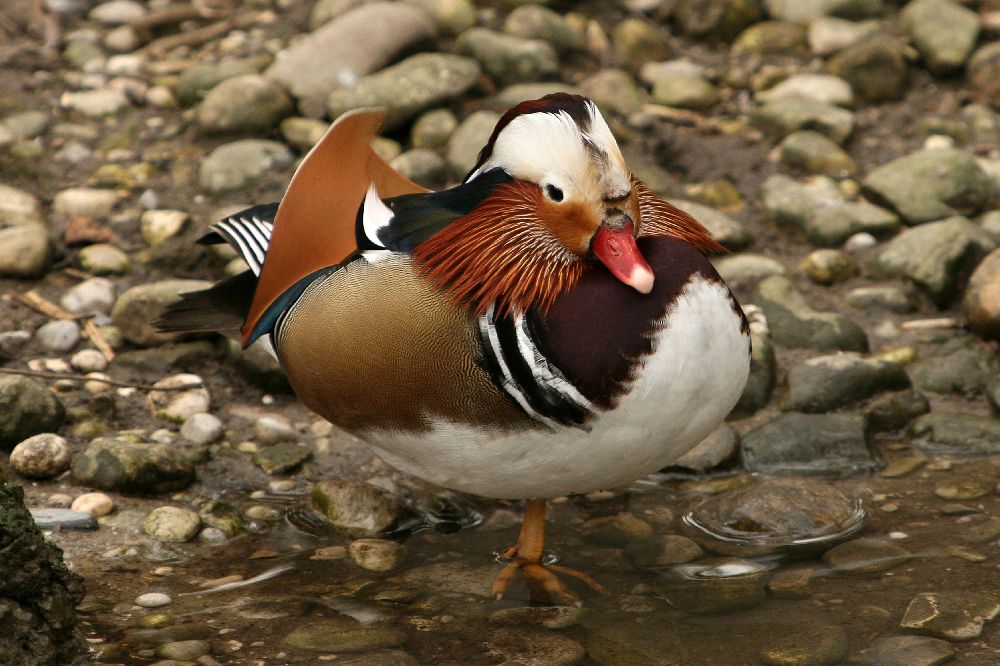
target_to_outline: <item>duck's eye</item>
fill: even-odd
[[[558,202],[562,201],[564,197],[563,191],[559,188],[551,184],[545,185],[545,191],[549,199],[553,201]]]

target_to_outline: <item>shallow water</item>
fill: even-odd
[[[998,460],[934,461],[900,478],[858,477],[831,482],[848,497],[862,501],[869,515],[859,536],[876,537],[909,551],[913,558],[878,572],[850,575],[833,570],[813,552],[752,553],[743,561],[721,560],[709,551],[692,563],[659,570],[638,570],[631,562],[623,546],[587,542],[582,525],[586,519],[626,512],[647,522],[656,534],[684,532],[683,516],[707,497],[763,480],[740,474],[693,480],[646,480],[621,493],[603,493],[553,502],[549,513],[547,545],[564,564],[593,576],[609,590],[602,596],[569,579],[568,585],[584,599],[583,612],[569,611],[558,629],[538,625],[538,617],[496,618],[497,611],[529,605],[526,587],[518,580],[500,602],[488,597],[489,585],[499,566],[490,555],[510,545],[516,536],[519,505],[470,500],[467,507],[483,513],[483,523],[449,534],[413,523],[397,535],[408,551],[403,566],[384,575],[362,570],[348,559],[313,559],[325,548],[348,545],[349,540],[302,518],[302,495],[265,497],[287,517],[258,533],[238,537],[223,545],[186,544],[154,553],[145,542],[133,554],[109,558],[85,552],[80,541],[97,536],[63,533],[53,537],[68,547],[70,563],[88,579],[89,596],[83,607],[88,634],[105,663],[150,663],[156,642],[194,638],[210,640],[217,661],[237,664],[414,663],[389,659],[392,649],[404,650],[422,664],[576,663],[589,664],[814,664],[863,663],[858,652],[887,636],[916,635],[899,624],[913,597],[926,591],[968,595],[1000,590],[1000,530],[990,520],[1000,519],[1000,495],[995,493],[959,504],[936,497],[935,486],[977,479],[996,485]],[[301,650],[283,643],[290,634],[347,616],[367,627],[393,628],[393,633],[367,635],[372,642],[356,653]],[[1000,664],[1000,621],[993,621],[978,638],[950,641],[956,664]],[[167,591],[175,601],[162,609],[141,609],[130,601],[150,589]],[[739,611],[701,613],[720,593],[732,595]],[[160,630],[138,629],[144,618],[166,612],[173,624]],[[734,576],[747,584],[744,589],[719,593],[718,580]],[[243,578],[214,590],[200,588],[203,581],[236,575]],[[383,655],[386,661],[344,661],[349,655]],[[887,460],[906,452],[883,450]]]

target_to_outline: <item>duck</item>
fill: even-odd
[[[527,501],[517,543],[504,552],[491,593],[499,599],[521,573],[533,599],[577,605],[581,599],[562,579],[570,576],[601,592],[602,585],[583,572],[549,561],[544,550],[547,501],[553,498],[624,486],[670,465],[714,430],[738,402],[749,374],[750,340],[747,316],[707,257],[725,251],[702,224],[655,193],[632,173],[606,120],[592,100],[575,94],[556,93],[519,103],[501,115],[471,170],[456,187],[431,192],[396,171],[371,148],[385,115],[380,109],[359,109],[340,116],[299,164],[280,202],[255,206],[216,222],[200,244],[229,243],[247,263],[248,269],[205,290],[182,295],[156,322],[162,331],[231,333],[246,347],[261,339],[277,357],[299,399],[319,415],[367,443],[385,461],[401,471],[447,489],[490,498]]]

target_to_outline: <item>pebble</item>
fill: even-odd
[[[35,331],[35,337],[42,346],[49,350],[57,352],[67,352],[73,349],[79,341],[81,333],[79,325],[73,320],[51,320]]]
[[[83,494],[74,499],[71,506],[72,510],[90,514],[95,517],[100,517],[110,514],[114,509],[114,505],[113,501],[107,494],[97,492]]]
[[[115,246],[104,243],[100,243],[81,248],[77,256],[81,266],[86,271],[95,275],[119,275],[131,271],[131,261],[128,255]]]
[[[864,358],[852,352],[815,357],[789,368],[787,379],[789,390],[786,406],[789,410],[816,413],[829,412],[858,400],[865,399],[884,391],[899,390],[909,388],[910,380],[902,366],[893,362]]]
[[[153,385],[157,388],[172,389],[176,387],[203,384],[199,387],[180,390],[151,391],[147,397],[146,403],[151,412],[160,419],[181,423],[196,414],[208,412],[211,404],[211,397],[200,376],[188,373],[182,373],[160,380]]]
[[[889,636],[875,639],[870,646],[859,652],[865,666],[936,666],[950,660],[955,654],[954,650],[948,642],[937,638],[918,636]]]
[[[295,629],[283,639],[282,643],[294,649],[320,653],[361,652],[399,646],[406,640],[406,635],[401,629],[382,623],[363,624],[347,615],[338,614],[334,616],[316,620]]]
[[[98,524],[94,517],[89,514],[61,508],[37,508],[29,510],[37,527],[42,530],[67,530],[90,531],[98,529]]]
[[[223,424],[219,418],[209,413],[202,412],[193,414],[184,421],[179,434],[185,439],[197,445],[203,445],[213,443],[223,436]]]
[[[396,542],[382,539],[358,539],[351,542],[348,549],[349,554],[353,562],[367,571],[384,572],[397,568],[405,558],[406,550],[402,545]]]
[[[60,98],[60,105],[64,108],[78,112],[89,118],[99,118],[118,114],[129,106],[129,99],[123,91],[113,88],[97,89],[77,92],[64,92]]]
[[[0,229],[0,277],[33,278],[39,276],[49,269],[53,254],[46,228],[39,224],[23,224],[6,228]]]
[[[297,439],[298,435],[296,431],[284,417],[269,415],[265,415],[258,419],[254,425],[254,434],[256,438],[260,443],[265,445],[274,444],[291,441]]]
[[[208,641],[200,640],[183,640],[164,643],[156,647],[156,656],[181,662],[192,662],[207,654],[211,651],[211,645]]]
[[[913,630],[939,638],[951,640],[969,640],[979,637],[982,633],[985,625],[1000,614],[1000,597],[989,591],[951,591],[947,592],[927,592],[916,595],[910,602],[899,625],[901,628]]]
[[[201,162],[199,174],[199,187],[208,194],[221,194],[254,185],[267,175],[291,164],[293,157],[291,151],[283,144],[275,141],[254,139],[244,139],[220,145],[209,153]]]
[[[776,571],[771,577],[768,583],[768,589],[773,596],[781,598],[803,599],[812,596],[811,582],[815,571],[810,568],[799,568]]]
[[[148,592],[140,595],[134,599],[134,603],[139,606],[146,608],[157,608],[171,604],[173,600],[169,595],[161,592]]]
[[[97,436],[73,460],[72,466],[73,476],[77,483],[95,488],[143,494],[155,494],[180,490],[187,487],[195,479],[194,465],[173,445],[139,443]]]
[[[254,454],[254,461],[266,474],[283,474],[292,472],[313,457],[312,450],[291,442],[279,442],[279,443],[260,447]]]
[[[354,537],[374,537],[386,530],[404,515],[404,510],[400,501],[388,492],[367,483],[343,480],[337,481],[330,480],[315,484],[310,495],[312,507],[320,513],[328,523]]]
[[[100,372],[105,370],[108,365],[107,360],[102,353],[94,349],[85,349],[74,353],[70,360],[70,364],[77,370],[82,373]]]
[[[860,21],[853,21],[831,16],[822,16],[809,21],[807,39],[811,51],[818,56],[825,56],[833,54],[879,31],[879,22],[874,20]]]
[[[701,557],[703,553],[702,549],[698,544],[684,536],[671,534],[658,534],[632,541],[625,549],[626,554],[636,567],[642,569],[658,568],[688,563]]]
[[[967,501],[981,498],[990,494],[995,486],[995,482],[980,480],[966,480],[968,481],[942,483],[935,486],[934,493],[937,497],[947,500]]]
[[[115,300],[116,286],[112,281],[105,278],[98,277],[85,280],[73,286],[64,293],[60,300],[62,307],[72,313],[81,315],[104,314],[109,313]]]
[[[140,216],[140,229],[143,237],[150,247],[154,247],[174,237],[181,232],[190,217],[187,212],[176,210],[147,210]]]
[[[838,573],[854,575],[861,575],[881,572],[898,566],[910,560],[913,556],[910,552],[899,546],[873,538],[860,538],[836,546],[823,555],[823,562]]]
[[[59,399],[41,382],[29,377],[0,375],[0,402],[3,406],[2,415],[0,419],[0,449],[9,450],[21,442],[36,434],[57,432],[62,425],[65,417],[65,410]]]
[[[834,351],[838,350],[863,352],[868,350],[867,336],[860,326],[840,313],[817,311],[810,306],[802,295],[786,277],[773,276],[760,281],[755,292],[756,302],[766,316],[771,336],[778,344],[788,347],[814,349],[824,351]]]
[[[152,510],[143,521],[143,529],[145,533],[161,541],[173,543],[181,543],[189,541],[197,534],[201,524],[201,519],[199,515],[191,510],[170,506],[163,506]]]
[[[294,111],[294,102],[281,84],[270,78],[256,74],[245,74],[226,79],[207,92],[197,110],[196,120],[199,128],[209,134],[262,132],[270,129]]]
[[[549,632],[511,627],[504,627],[491,632],[486,638],[485,643],[487,654],[496,659],[501,659],[503,663],[536,664],[544,664],[548,666],[572,666],[583,661],[587,651],[581,644],[567,637]]]
[[[72,449],[65,439],[53,433],[41,433],[28,438],[16,445],[11,452],[9,460],[11,467],[19,474],[25,477],[35,479],[47,479],[57,476],[68,469],[71,461]]]
[[[789,97],[804,97],[828,104],[847,107],[852,106],[854,100],[850,85],[841,78],[827,74],[817,74],[806,73],[792,75],[771,88],[756,94],[756,98],[764,103],[777,99]]]
[[[971,327],[978,334],[987,338],[1000,339],[1000,249],[992,251],[975,269],[969,281],[963,301],[963,309]]]

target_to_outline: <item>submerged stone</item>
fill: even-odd
[[[891,636],[877,639],[868,647],[859,652],[864,666],[937,666],[950,660],[955,654],[951,645],[946,640],[920,636]]]
[[[823,561],[837,573],[857,575],[881,572],[903,564],[912,558],[912,554],[905,549],[892,543],[874,538],[861,538],[841,544],[826,552],[823,557]]]
[[[406,640],[406,633],[399,628],[383,623],[364,624],[353,618],[339,613],[335,616],[312,622],[294,630],[283,639],[283,644],[291,648],[311,652],[334,653],[361,652],[383,648],[397,647]]]
[[[994,619],[1000,612],[1000,596],[990,591],[923,592],[912,599],[900,623],[900,627],[937,637],[952,640],[970,640],[978,637],[982,634],[985,624]]]
[[[729,612],[751,608],[763,602],[766,597],[765,587],[768,579],[768,567],[754,561],[735,558],[718,558],[691,564],[679,565],[660,575],[655,584],[657,591],[665,597],[672,606],[689,613],[706,614]]]
[[[377,487],[363,482],[342,480],[317,482],[311,493],[311,505],[328,523],[354,537],[373,537],[385,532],[405,514],[403,505],[396,497]]]
[[[799,474],[844,476],[875,471],[880,466],[869,449],[866,423],[863,416],[850,414],[805,414],[792,412],[780,415],[745,434],[743,441],[744,465],[752,472],[771,474]]]
[[[933,412],[919,417],[912,423],[909,430],[914,439],[914,444],[918,449],[941,455],[963,456],[1000,455],[1000,420],[992,417],[987,417],[971,414],[943,412]]]

